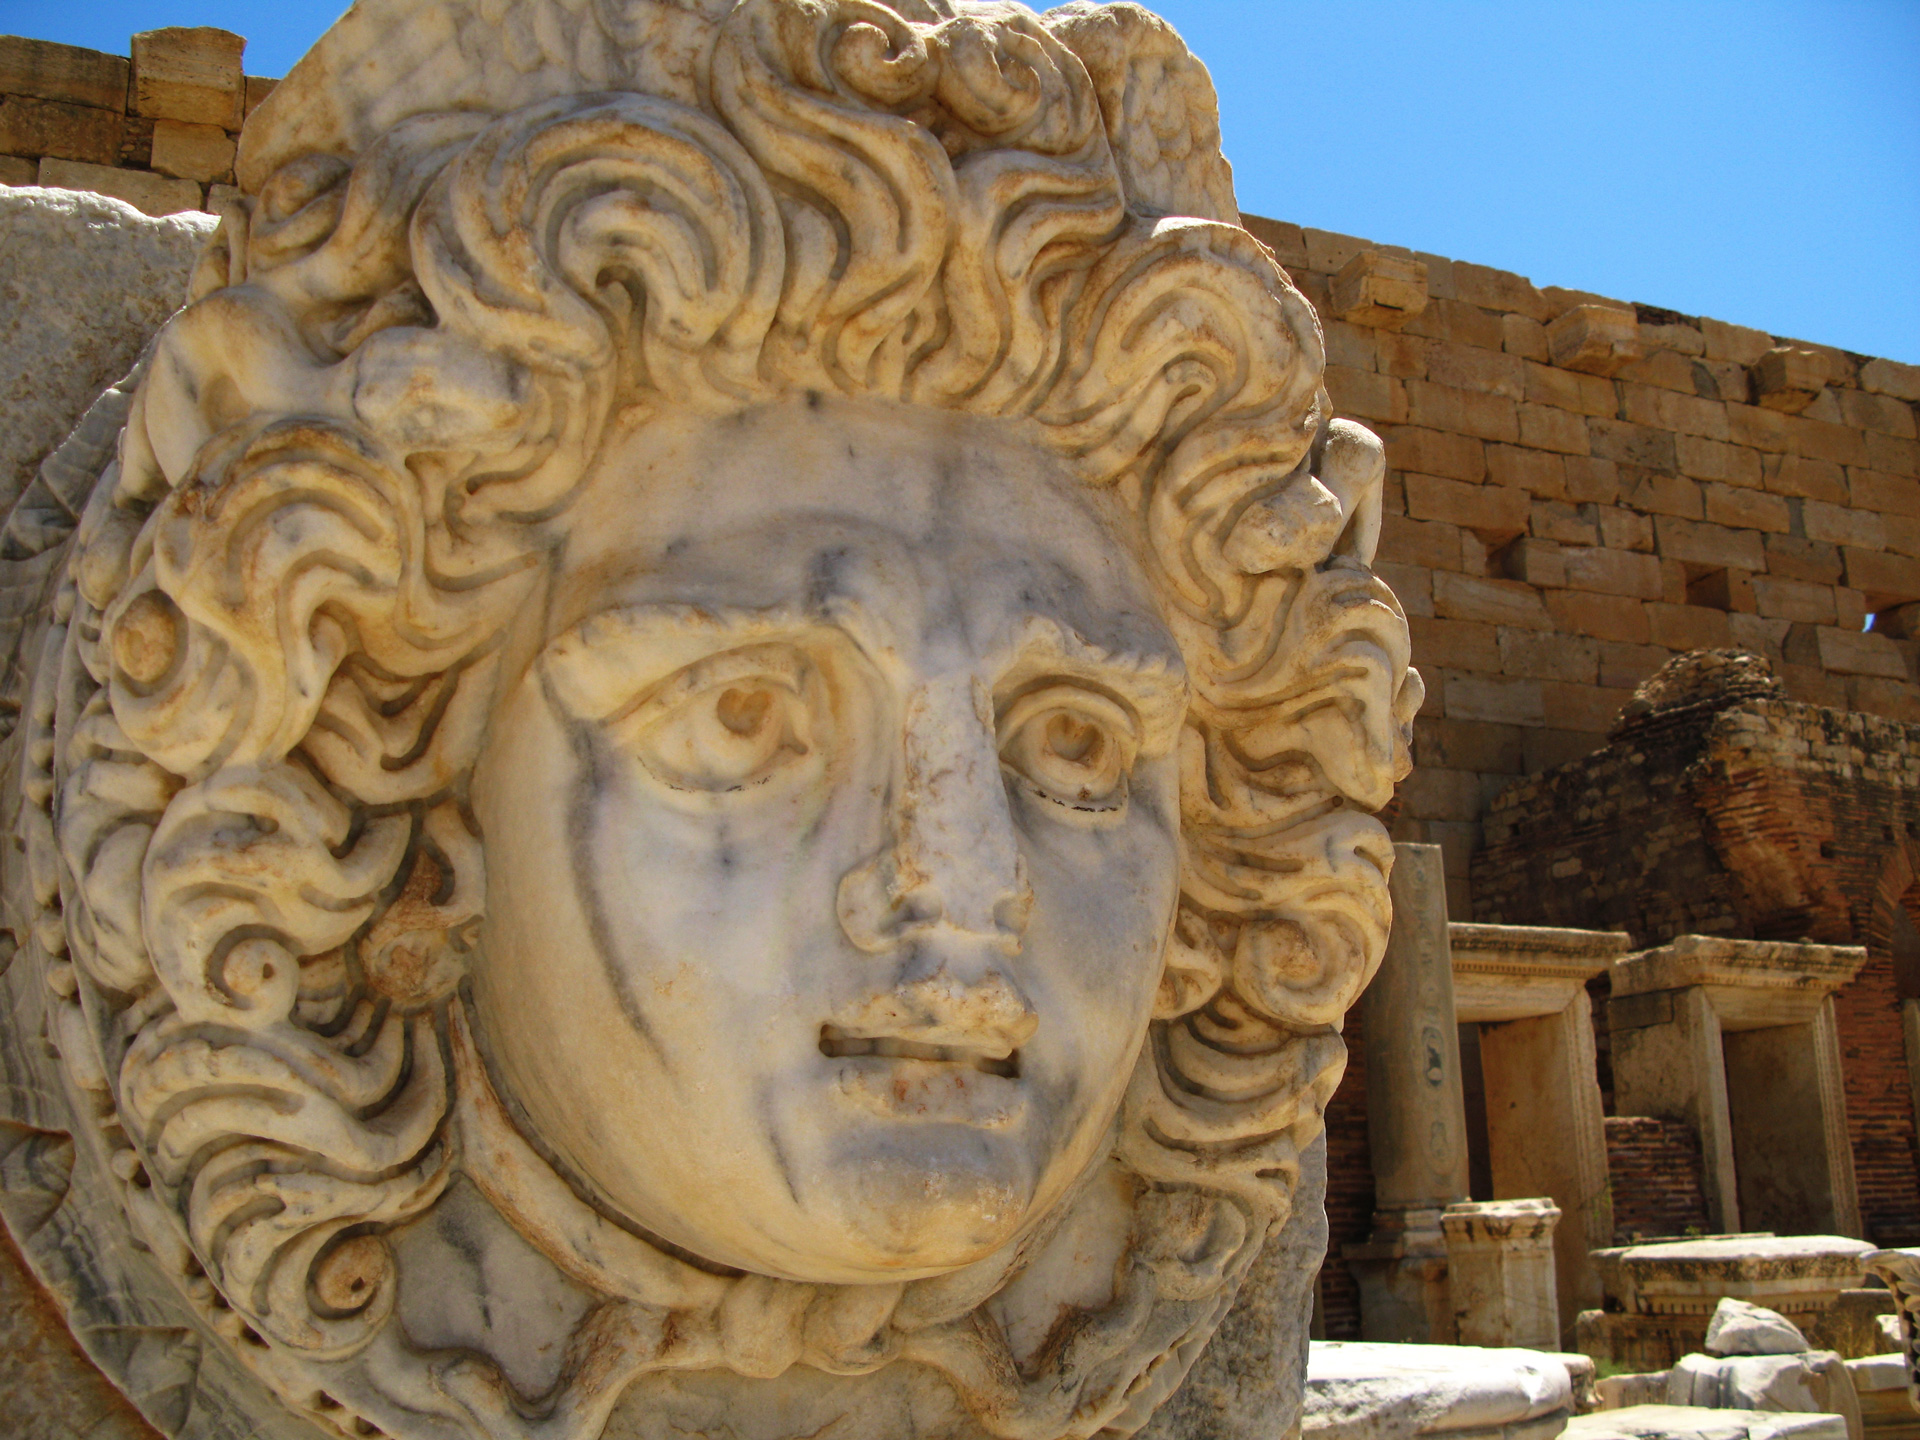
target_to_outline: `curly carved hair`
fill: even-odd
[[[984,1374],[985,1425],[1003,1436],[1135,1428],[1177,1381],[1287,1200],[1344,1060],[1337,1025],[1384,949],[1390,844],[1371,816],[1407,767],[1407,729],[1421,697],[1400,608],[1371,570],[1383,464],[1373,436],[1327,417],[1317,320],[1266,250],[1238,225],[1205,75],[1165,24],[1132,5],[1073,4],[1044,16],[995,0],[550,0],[590,15],[595,44],[540,26],[541,5],[512,7],[466,68],[436,60],[358,100],[355,65],[394,40],[389,3],[354,10],[251,121],[240,164],[244,185],[129,403],[119,453],[90,492],[30,721],[29,782],[59,859],[35,871],[48,951],[72,951],[71,995],[126,1134],[144,1214],[274,1353],[339,1357],[368,1342],[393,1306],[381,1231],[431,1206],[450,1173],[448,1010],[481,916],[482,846],[465,802],[508,625],[530,593],[610,415],[626,406],[729,409],[808,389],[1024,422],[1085,479],[1124,498],[1192,679],[1182,750],[1183,894],[1152,1033],[1127,1098],[1119,1159],[1157,1189],[1211,1196],[1209,1257],[1160,1257],[1161,1318],[1080,1336],[1035,1419],[1032,1383]],[[939,1340],[906,1348],[943,1365]]]

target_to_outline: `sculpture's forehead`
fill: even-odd
[[[604,449],[573,516],[557,586],[554,631],[607,607],[663,603],[829,613],[852,604],[906,636],[950,625],[984,638],[1035,615],[1056,620],[1103,649],[1176,658],[1145,571],[1112,499],[1088,488],[1013,425],[922,408],[802,398],[715,419],[654,421],[617,432]]]

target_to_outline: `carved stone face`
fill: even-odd
[[[1111,508],[1010,424],[888,404],[810,399],[770,405],[724,419],[652,419],[616,430],[585,480],[525,672],[507,686],[474,779],[488,869],[486,932],[472,973],[479,1026],[498,1086],[575,1183],[633,1222],[706,1260],[807,1282],[922,1278],[983,1259],[1037,1223],[1102,1153],[1148,1023],[1178,892],[1177,734],[1186,699],[1180,657]]]

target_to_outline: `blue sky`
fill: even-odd
[[[1582,4],[1481,0],[1350,0],[1156,0],[1214,72],[1243,209],[1518,271],[1532,278],[1920,364],[1920,0],[1586,0]],[[131,32],[171,24],[218,24],[249,37],[248,71],[281,74],[341,7],[340,0],[0,0],[0,30],[125,53]]]

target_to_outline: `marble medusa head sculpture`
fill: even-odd
[[[1288,1208],[1344,1060],[1338,1025],[1384,948],[1391,849],[1380,825],[1420,697],[1401,610],[1372,570],[1383,463],[1373,436],[1328,416],[1315,316],[1237,216],[1206,75],[1164,23],[1135,6],[1078,3],[1041,15],[1000,0],[361,0],[254,115],[241,145],[240,193],[141,371],[102,400],[9,523],[15,554],[63,543],[18,736],[23,948],[73,1130],[70,1225],[35,1232],[43,1269],[80,1243],[192,1351],[195,1380],[163,1385],[123,1354],[116,1371],[175,1432],[483,1437],[635,1435],[1056,1437],[1131,1434],[1180,1383]]]

